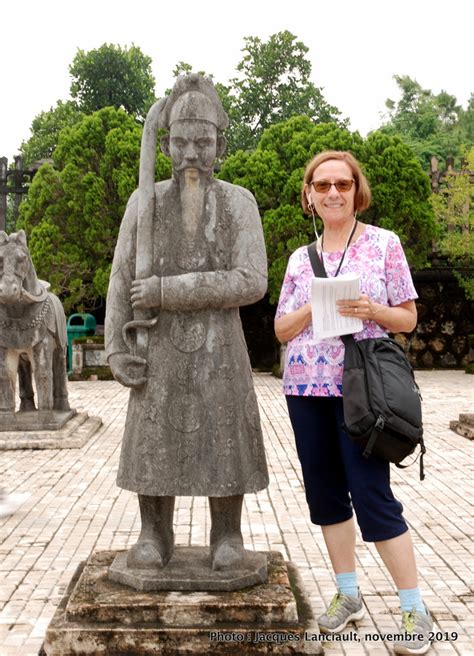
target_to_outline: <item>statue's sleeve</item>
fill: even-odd
[[[261,299],[265,294],[267,287],[267,261],[261,220],[255,200],[248,190],[236,187],[232,196],[231,246],[231,266],[229,270],[222,270],[188,273],[162,278],[162,310],[180,310],[219,309],[235,307],[251,304]]]
[[[106,357],[118,352],[130,352],[122,338],[122,328],[125,324],[133,319],[133,311],[130,299],[130,289],[135,276],[136,242],[137,197],[135,192],[128,202],[120,228],[114,255],[106,302],[105,331],[105,345]]]

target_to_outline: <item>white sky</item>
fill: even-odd
[[[3,3],[0,14],[1,30],[0,155],[11,159],[24,139],[28,139],[30,125],[36,114],[69,97],[70,79],[68,69],[78,48],[88,51],[106,42],[128,47],[133,43],[152,59],[158,97],[172,84],[172,71],[178,61],[187,61],[195,69],[214,74],[214,79],[224,83],[235,74],[235,66],[241,60],[244,36],[257,36],[264,40],[274,33],[287,29],[309,48],[308,57],[312,63],[312,80],[323,92],[324,97],[350,119],[350,127],[364,134],[379,126],[387,97],[398,99],[393,74],[408,75],[436,93],[443,89],[452,94],[465,108],[473,87],[472,31],[474,3],[469,0],[315,0],[311,2],[303,0],[239,0],[234,3],[216,0],[84,0],[71,2],[66,0],[10,0]]]

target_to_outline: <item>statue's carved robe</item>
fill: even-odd
[[[150,311],[159,320],[149,331],[147,385],[131,390],[117,482],[120,487],[145,495],[160,496],[190,495],[229,496],[259,491],[268,485],[268,476],[256,397],[253,387],[250,363],[237,307],[255,302],[265,294],[267,282],[266,255],[260,218],[254,198],[246,189],[210,178],[205,197],[205,208],[194,238],[185,236],[181,214],[179,187],[173,179],[155,184],[155,211],[153,233],[153,274],[162,278],[163,308]],[[122,336],[122,326],[134,318],[130,298],[131,283],[135,276],[137,211],[138,197],[135,192],[129,201],[119,233],[107,300],[106,337],[106,355],[128,351]]]

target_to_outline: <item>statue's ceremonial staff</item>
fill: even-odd
[[[155,205],[155,181],[154,177],[159,116],[166,101],[166,97],[153,104],[146,117],[142,136],[139,175],[138,200],[138,212],[136,246],[136,259],[135,280],[147,279],[152,275],[153,257],[153,221]],[[134,320],[123,326],[123,338],[132,353],[140,357],[147,358],[148,344],[148,329],[156,323],[157,318],[150,318],[150,309],[134,308]],[[128,333],[132,330],[135,331],[135,341],[130,340]]]

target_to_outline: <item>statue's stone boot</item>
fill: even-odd
[[[211,517],[211,532],[210,536],[211,554],[211,564],[213,570],[229,569],[237,567],[243,564],[247,558],[243,543],[243,539],[241,531],[241,519],[243,495],[228,497],[213,497],[209,498]]]
[[[61,396],[59,397],[55,397],[54,400],[54,409],[60,411],[69,411],[71,408],[67,397]]]
[[[139,540],[137,542],[130,550],[127,556],[127,565],[129,568],[148,569],[162,569],[166,563],[163,559],[162,553],[164,550],[160,540],[158,539],[145,539],[140,536]]]
[[[149,569],[160,569],[166,566],[172,556],[174,547],[173,516],[175,497],[158,497],[138,495],[142,527],[137,543],[131,548],[127,555],[127,564],[128,568]]]
[[[212,570],[218,570],[236,568],[245,564],[246,558],[246,552],[244,548],[242,536],[229,536],[222,539],[211,551]]]

